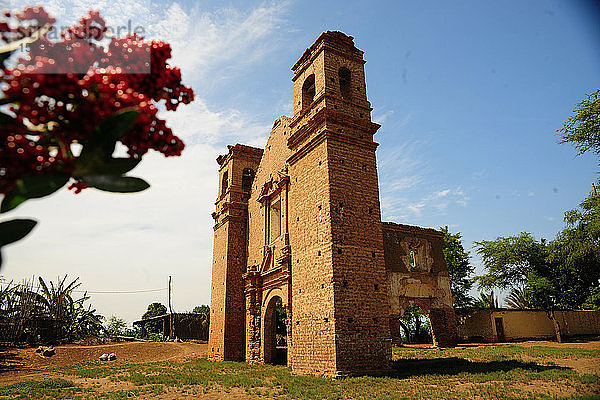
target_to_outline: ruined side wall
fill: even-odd
[[[436,298],[431,307],[452,307],[452,301],[449,278],[443,252],[443,237],[441,232],[429,229],[386,222],[383,226],[383,236],[385,264],[389,282],[391,314],[402,314],[405,307],[404,298]],[[412,244],[415,249],[417,268],[411,268],[409,264],[409,248]]]
[[[454,346],[457,341],[456,321],[453,306],[448,273],[443,253],[443,236],[441,232],[431,229],[385,222],[383,226],[383,239],[391,313],[392,318],[396,318],[402,315],[409,304],[415,304],[428,313],[431,321],[434,344],[442,346]],[[411,262],[411,250],[413,259]]]

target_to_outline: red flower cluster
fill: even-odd
[[[11,189],[19,177],[25,174],[42,174],[54,171],[71,173],[76,158],[70,150],[73,143],[85,144],[92,132],[108,117],[120,110],[133,108],[139,111],[139,115],[129,132],[120,141],[127,147],[130,157],[142,157],[150,148],[169,156],[181,155],[184,144],[157,115],[158,110],[153,102],[165,101],[166,110],[175,110],[180,103],[188,104],[194,97],[192,89],[181,84],[181,71],[166,62],[171,56],[170,44],[159,41],[148,41],[136,35],[129,35],[121,39],[112,38],[106,48],[99,42],[104,38],[106,24],[98,12],[90,12],[79,24],[64,32],[60,41],[51,41],[45,35],[29,45],[30,50],[28,59],[20,59],[14,68],[3,67],[0,104],[10,104],[10,111],[15,114],[7,124],[8,116],[5,109],[0,122],[0,193],[5,193]],[[30,30],[32,26],[38,28],[55,21],[41,8],[29,8],[13,16]],[[20,29],[9,26],[9,22],[0,22],[0,38],[6,42],[14,40]],[[86,186],[77,182],[73,185],[76,190]],[[21,37],[32,35],[22,33]]]
[[[15,14],[14,17],[20,22],[16,27],[11,27],[7,21],[0,21],[0,40],[6,42],[10,42],[22,39],[30,36],[46,25],[51,25],[56,21],[41,7],[29,7],[21,12]],[[2,14],[7,18],[11,18],[11,13],[7,11]]]

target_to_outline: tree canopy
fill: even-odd
[[[123,319],[118,317],[114,315],[112,315],[109,319],[107,323],[105,328],[106,332],[109,336],[117,336],[122,335],[126,327],[126,323]]]
[[[592,150],[600,158],[600,89],[598,89],[586,95],[586,98],[576,105],[572,115],[558,132],[561,136],[561,143],[570,143],[576,147],[578,156]]]
[[[482,275],[476,278],[480,287],[488,289],[494,287],[505,289],[522,286],[527,282],[528,276],[531,271],[541,267],[546,263],[547,251],[545,241],[538,241],[529,233],[523,232],[518,235],[509,237],[499,237],[494,240],[488,241],[481,241],[475,242],[477,252],[482,258],[483,264],[487,271]]]
[[[196,306],[192,311],[193,313],[202,314],[209,316],[210,312],[210,307],[207,305],[199,305],[201,306]]]
[[[148,306],[147,311],[142,315],[142,319],[145,319],[157,316],[163,315],[167,313],[167,307],[161,303],[157,302],[154,302]]]
[[[472,298],[468,295],[473,283],[470,277],[475,268],[470,264],[469,257],[469,253],[463,248],[461,233],[451,234],[447,226],[440,229],[444,235],[444,244],[443,251],[448,270],[453,300],[454,308],[464,308],[469,307],[472,303]]]
[[[153,317],[163,315],[167,313],[167,307],[159,302],[154,302],[148,306],[147,311],[142,315],[142,319],[152,318]],[[162,331],[162,325],[160,321],[151,321],[146,326],[150,333],[158,333]]]

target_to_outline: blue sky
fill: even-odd
[[[570,145],[559,145],[556,133],[583,95],[597,88],[600,81],[600,28],[598,7],[583,1],[430,1],[358,2],[341,1],[227,2],[156,2],[136,0],[124,4],[108,1],[94,2],[111,25],[125,25],[129,19],[145,28],[148,37],[166,39],[175,49],[171,63],[182,68],[184,82],[195,89],[198,100],[174,113],[162,114],[188,147],[181,158],[169,159],[150,154],[134,172],[153,184],[148,192],[124,196],[88,191],[76,196],[64,190],[49,198],[31,201],[15,211],[15,215],[39,218],[40,224],[30,237],[4,250],[5,263],[0,273],[5,278],[19,280],[36,274],[51,279],[68,272],[70,276],[80,276],[87,291],[165,288],[169,273],[174,279],[174,309],[182,312],[209,301],[213,209],[217,182],[215,157],[234,142],[263,146],[273,121],[281,115],[291,115],[292,101],[291,66],[323,30],[340,30],[355,37],[356,46],[365,52],[368,97],[374,109],[373,118],[383,126],[376,135],[383,219],[428,227],[447,226],[462,233],[468,250],[474,241],[527,231],[550,240],[561,229],[563,211],[574,207],[586,196],[597,177],[597,162],[592,156],[576,157]],[[166,291],[152,293],[111,295],[94,293],[91,301],[106,317],[115,314],[131,321],[140,316],[151,301],[166,302]],[[59,19],[59,24],[72,23],[90,8],[84,0],[49,0],[44,6]],[[14,10],[28,2],[8,1]]]

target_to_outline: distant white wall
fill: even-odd
[[[510,310],[482,310],[467,318],[464,323],[458,326],[458,333],[461,341],[483,340],[490,342],[498,340],[498,333],[496,327],[495,318],[501,318],[504,329],[505,340],[513,340],[533,338],[542,338],[554,339],[555,335],[553,324],[544,311],[536,310]],[[556,316],[563,334],[567,336],[588,335],[600,335],[600,311],[586,310],[574,310],[572,311],[556,311]]]

